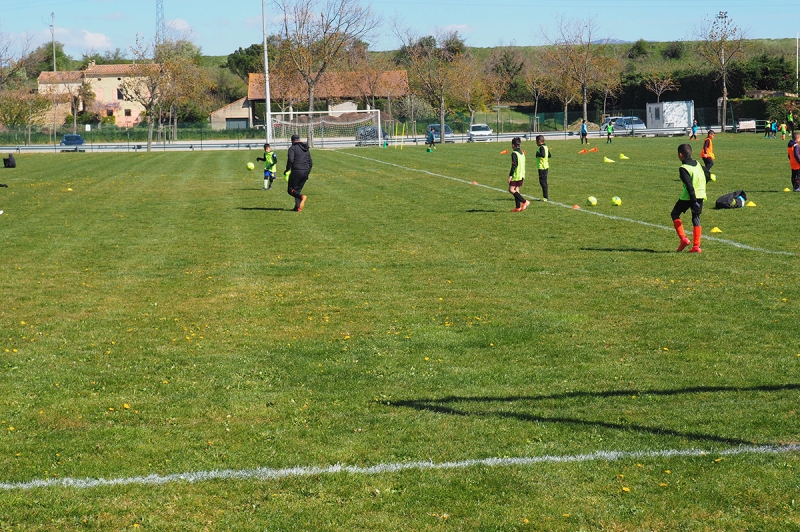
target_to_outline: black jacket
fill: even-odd
[[[290,170],[294,173],[306,174],[310,173],[313,163],[310,154],[308,144],[299,142],[292,144],[288,151],[286,170],[287,172]]]

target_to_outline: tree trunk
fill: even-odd
[[[583,107],[583,120],[588,121],[588,89],[586,83],[582,84]]]
[[[309,147],[313,147],[313,121],[314,101],[314,97],[315,83],[308,83],[309,105],[309,114],[307,142]]]
[[[152,112],[148,114],[148,135],[147,148],[147,152],[150,152],[151,150],[154,124],[152,116]]]
[[[565,102],[564,109],[564,117],[563,122],[565,137],[567,132],[568,114],[568,102]]]
[[[443,92],[440,96],[440,142],[443,146],[445,143],[445,115],[446,111],[445,106],[445,96]]]
[[[724,133],[726,130],[727,106],[727,85],[726,81],[727,75],[726,72],[723,76],[723,95],[722,108],[721,131]]]

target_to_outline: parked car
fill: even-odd
[[[75,134],[65,134],[60,143],[61,146],[75,146],[75,147],[84,145],[85,141],[81,135]]]
[[[441,143],[440,124],[429,124],[426,129],[426,137],[432,130],[434,134],[434,141],[437,143]],[[445,136],[444,134],[445,143],[454,143],[455,141],[453,133],[449,125],[445,124]]]
[[[356,135],[356,146],[379,145],[379,128],[376,126],[363,126],[358,129]],[[380,136],[384,142],[388,141],[389,137],[386,131],[381,128],[380,131]]]
[[[492,141],[493,130],[486,124],[471,124],[468,134],[468,142],[488,141]]]
[[[599,136],[603,136],[606,135],[606,129],[610,121],[616,128],[616,120],[617,120],[623,117],[615,116],[610,116],[605,118],[599,129]]]
[[[619,117],[615,122],[614,127],[616,133],[625,133],[629,134],[636,131],[646,129],[646,125],[639,117],[633,116]]]

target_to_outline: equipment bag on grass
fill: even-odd
[[[744,206],[747,201],[746,193],[742,190],[738,190],[724,195],[717,199],[715,207],[717,209],[721,209],[740,208]]]

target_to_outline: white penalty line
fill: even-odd
[[[346,474],[369,476],[413,470],[447,470],[471,468],[479,466],[492,467],[528,466],[542,464],[582,463],[596,461],[615,461],[629,459],[714,456],[721,457],[749,454],[759,454],[764,455],[800,452],[800,443],[776,446],[743,446],[716,451],[695,449],[679,449],[648,451],[598,451],[593,453],[576,455],[505,458],[489,458],[437,463],[429,461],[386,463],[367,467],[351,466],[338,464],[325,467],[296,467],[279,469],[263,468],[232,470],[216,470],[164,475],[154,475],[109,479],[101,478],[67,478],[0,483],[0,491],[28,490],[40,488],[62,488],[85,489],[103,487],[136,485],[149,486],[183,482],[192,483],[216,480],[256,480],[260,481],[326,475]]]
[[[479,186],[493,191],[502,192],[506,192],[506,190],[481,184],[472,185],[472,182],[462,179],[421,169],[417,169],[341,151],[339,153],[377,163],[386,165],[413,172],[417,172],[439,177],[474,186]],[[741,249],[768,254],[788,256],[796,257],[799,254],[790,252],[771,250],[747,245],[730,240],[712,236],[704,235],[702,239],[723,243]],[[634,219],[616,216],[588,210],[580,209],[579,212],[589,214],[608,219],[627,222],[664,230],[672,232],[674,228],[643,221]],[[573,209],[573,206],[548,200],[548,204],[565,208]],[[524,194],[523,196],[535,200],[541,200],[541,198]]]

